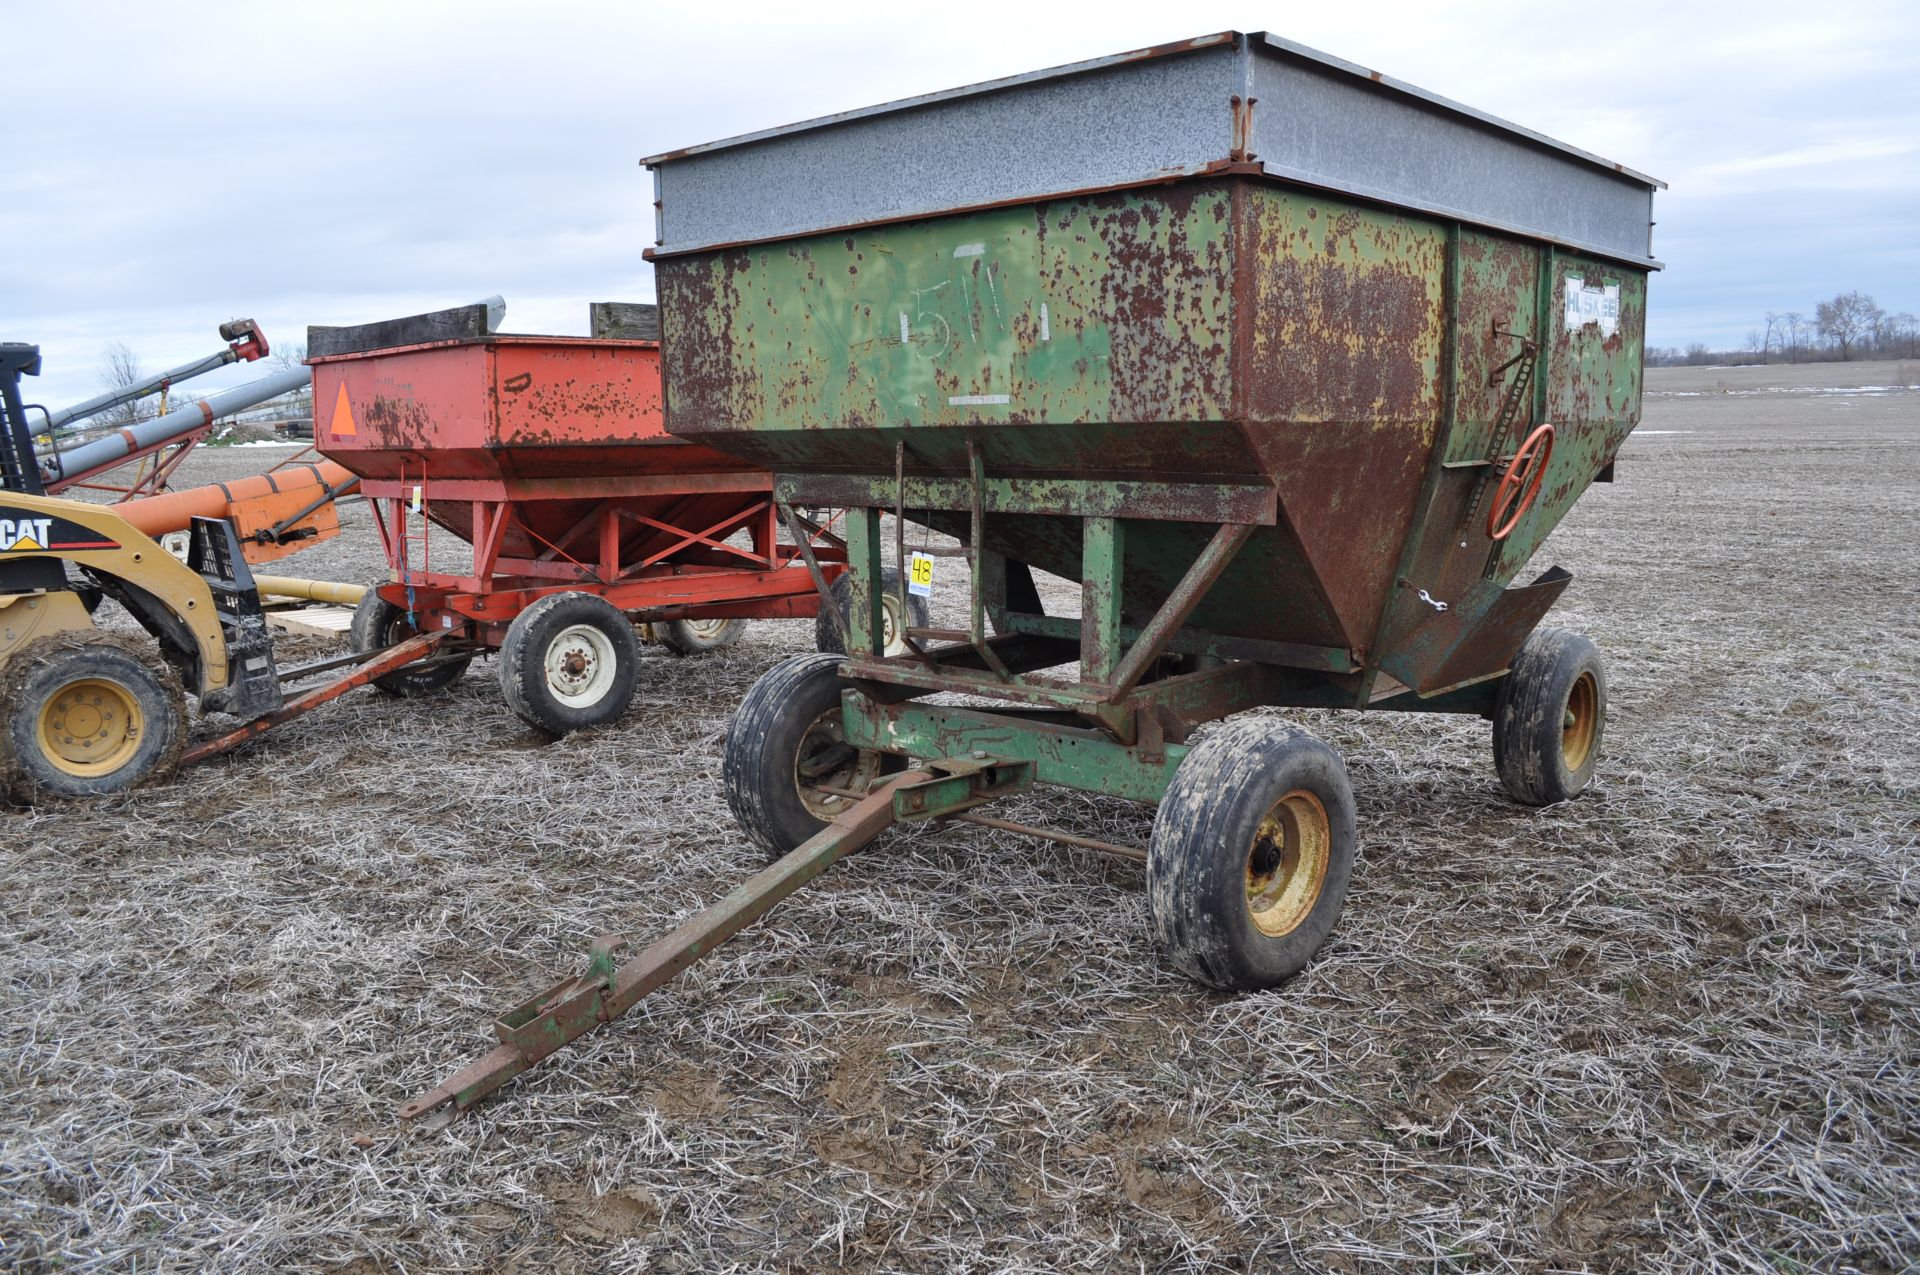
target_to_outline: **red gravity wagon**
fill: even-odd
[[[400,696],[438,691],[459,677],[478,653],[497,652],[504,697],[524,721],[556,735],[616,720],[631,703],[642,640],[652,639],[683,655],[731,645],[751,618],[814,618],[822,650],[839,650],[841,625],[822,609],[823,592],[845,609],[845,547],[824,520],[778,520],[768,472],[664,432],[658,341],[651,337],[652,307],[595,305],[595,337],[512,336],[491,331],[497,317],[485,303],[359,327],[309,329],[318,447],[359,476],[390,568],[388,581],[369,590],[353,619],[354,648],[379,651],[420,632],[444,635],[424,659],[381,677],[376,684]]]

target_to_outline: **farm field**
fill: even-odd
[[[1269,994],[1212,994],[1162,967],[1147,938],[1141,868],[966,824],[888,834],[627,1018],[566,1050],[442,1133],[413,1138],[393,1126],[393,1108],[488,1047],[492,1017],[579,966],[595,934],[661,932],[759,867],[723,803],[719,764],[728,714],[762,671],[811,647],[811,622],[760,623],[731,651],[682,660],[651,646],[633,711],[617,726],[549,743],[510,714],[484,661],[443,696],[406,702],[363,691],[158,788],[95,804],[0,812],[0,1271],[43,1271],[1262,1271],[1908,1271],[1920,1256],[1920,364],[1653,370],[1641,430],[1534,561],[1576,576],[1549,622],[1589,632],[1611,662],[1606,754],[1589,795],[1543,811],[1513,806],[1496,780],[1482,721],[1293,713],[1345,756],[1360,807],[1361,855],[1339,931],[1307,973]],[[1007,817],[1142,846],[1149,808],[1045,789],[1006,806]],[[273,566],[276,573],[368,581],[382,569],[366,510],[350,505],[345,536]],[[181,484],[258,472],[270,452],[201,450]],[[936,622],[960,617],[965,588],[949,574],[936,589]]]

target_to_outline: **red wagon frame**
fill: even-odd
[[[592,592],[641,622],[729,618],[808,618],[817,614],[821,598],[798,545],[782,538],[770,481],[723,475],[693,486],[686,477],[664,482],[642,478],[545,480],[532,492],[513,482],[465,479],[435,484],[424,471],[416,480],[362,480],[393,580],[379,587],[380,596],[414,614],[420,629],[469,627],[474,640],[496,647],[505,628],[532,601],[555,592]],[[575,525],[579,532],[593,530],[597,553],[587,561],[552,543],[534,558],[503,556],[502,545],[509,526],[526,526],[520,512],[527,504],[556,499],[595,499],[595,508]],[[637,512],[626,501],[690,489],[701,494],[736,493],[751,501],[705,527],[686,526]],[[475,540],[444,532],[472,555],[465,572],[435,571],[432,564],[432,506],[436,500],[468,503]],[[808,545],[828,583],[847,571],[845,546],[829,526],[809,524]],[[638,562],[622,561],[623,523],[653,529],[666,547],[644,552]],[[743,530],[749,534],[750,548],[730,543]],[[412,546],[420,548],[417,567],[409,558]]]

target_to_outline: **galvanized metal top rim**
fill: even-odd
[[[1667,189],[1667,183],[1625,165],[1381,73],[1268,32],[1246,33],[1230,30],[1029,72],[817,117],[794,123],[649,155],[638,161],[644,167],[655,168],[675,161],[846,124],[850,122],[998,92],[1040,82],[1088,74],[1119,65],[1186,54],[1230,44],[1249,50],[1258,48],[1334,70],[1406,96],[1417,98],[1430,106],[1653,189]]]
[[[484,335],[423,342],[415,342],[364,350],[310,356],[302,362],[308,366],[368,359],[440,349],[477,346],[502,347],[551,347],[585,349],[658,349],[661,343],[657,340],[633,338],[614,338],[501,333],[490,333]]]

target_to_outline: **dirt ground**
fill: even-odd
[[[1361,857],[1339,932],[1309,972],[1271,994],[1213,995],[1167,971],[1147,942],[1139,868],[971,826],[891,834],[615,1027],[572,1047],[445,1132],[417,1139],[395,1130],[393,1108],[487,1047],[492,1016],[576,967],[596,933],[661,931],[756,867],[721,800],[720,755],[728,713],[761,671],[811,645],[808,625],[763,623],[729,653],[679,661],[652,647],[634,709],[618,726],[548,744],[511,717],[485,664],[441,698],[403,703],[365,691],[164,787],[97,804],[0,813],[0,1268],[29,1271],[1281,1271],[1905,1271],[1920,1257],[1920,396],[1911,365],[1654,372],[1641,431],[1538,558],[1576,575],[1552,622],[1588,631],[1609,656],[1613,707],[1595,788],[1577,803],[1531,811],[1503,798],[1479,720],[1298,714],[1346,757],[1360,804]],[[1022,800],[1009,816],[1144,845],[1150,810],[1049,790]],[[348,536],[286,562],[286,572],[365,580],[378,569],[364,510],[350,509]],[[202,452],[192,479],[256,471],[264,451]]]

